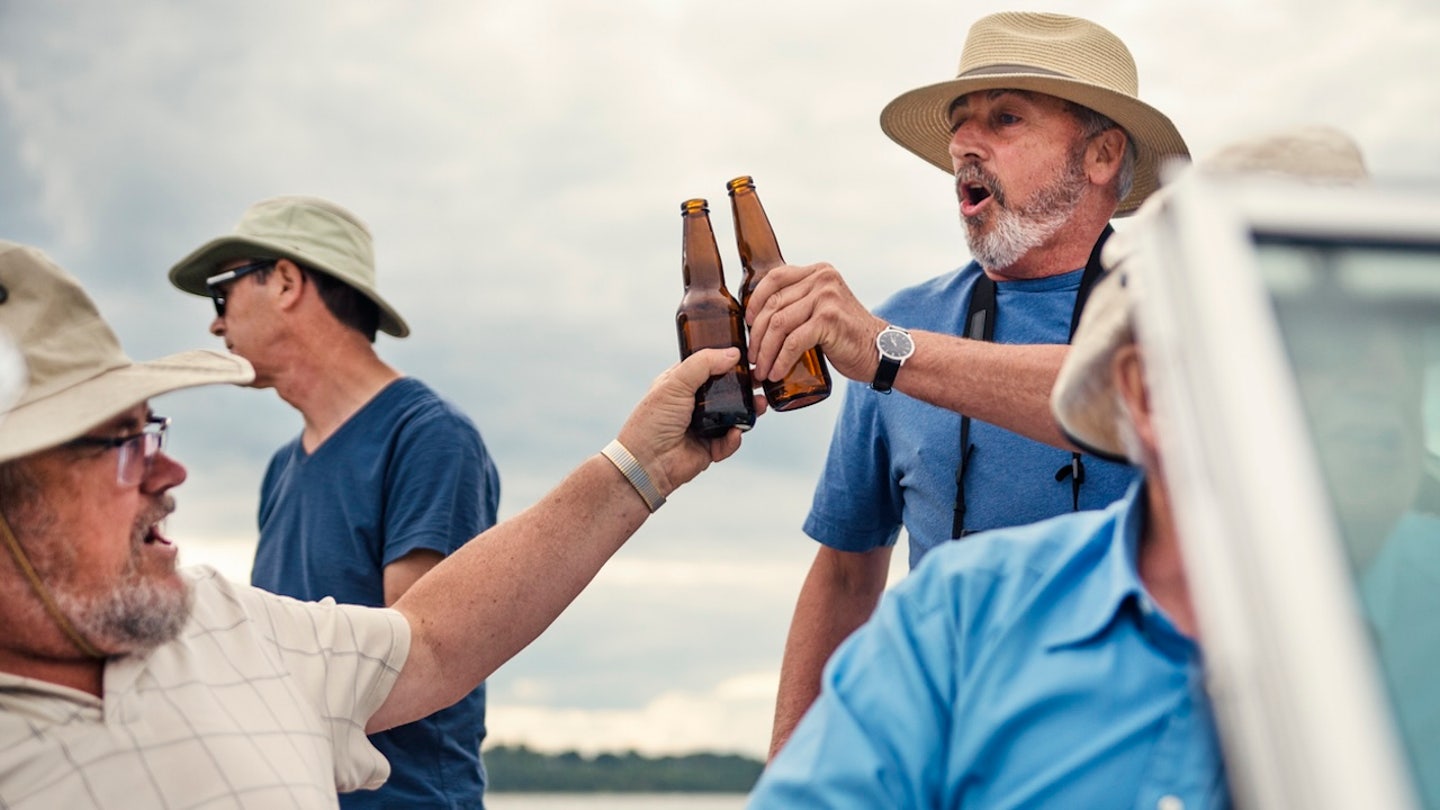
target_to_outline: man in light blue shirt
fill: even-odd
[[[1068,514],[1033,525],[995,531],[935,549],[883,602],[872,619],[843,644],[826,667],[821,696],[761,778],[750,807],[943,807],[1210,808],[1230,805],[1225,772],[1205,693],[1196,625],[1166,489],[1131,316],[1135,281],[1122,265],[1096,287],[1053,391],[1052,406],[1062,429],[1075,444],[1107,457],[1127,458],[1148,473],[1108,510]]]

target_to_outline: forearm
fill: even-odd
[[[795,727],[819,695],[824,666],[837,647],[870,617],[884,588],[885,575],[888,570],[889,552],[887,548],[868,553],[874,557],[822,549],[810,571],[800,593],[787,640],[781,669],[769,755],[772,759],[785,744]]]
[[[701,440],[687,430],[693,410],[695,393],[710,377],[734,366],[739,350],[701,349],[659,376],[619,430],[619,438],[638,466],[634,485],[607,456],[591,456],[534,506],[482,533],[420,578],[394,605],[407,618],[412,634],[409,655],[385,703],[367,723],[370,733],[422,717],[454,702],[536,638],[583,589],[603,565],[645,520],[652,507],[638,494],[642,489],[661,500],[714,462],[732,455],[740,446],[741,432],[735,428],[719,439]]]
[[[916,350],[898,371],[893,387],[915,398],[978,419],[1053,446],[1072,449],[1055,426],[1049,405],[1049,395],[1068,346],[996,344],[912,329]],[[833,266],[823,263],[804,267],[786,265],[772,270],[758,284],[746,313],[751,323],[750,357],[760,378],[776,378],[810,347],[821,345],[836,372],[865,384],[874,379],[879,362],[875,339],[887,323],[859,303]]]
[[[1049,401],[1056,376],[1069,347],[1064,345],[1015,345],[990,343],[930,332],[913,331],[916,351],[897,373],[895,388],[917,399],[957,412],[1055,447],[1074,449],[1056,427]]]
[[[612,463],[598,454],[590,458],[534,506],[478,536],[422,577],[394,606],[405,615],[412,629],[411,653],[390,698],[369,723],[369,732],[417,719],[454,702],[535,639],[565,609],[650,514],[644,503]]]

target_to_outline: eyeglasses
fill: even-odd
[[[206,283],[218,317],[224,317],[226,313],[226,294],[220,285],[229,283],[245,275],[259,271],[270,269],[277,264],[277,260],[270,259],[251,262],[207,278]]]
[[[138,484],[148,473],[156,456],[163,448],[171,419],[167,417],[150,416],[145,426],[140,432],[126,436],[107,438],[84,436],[71,440],[68,445],[120,449],[117,458],[117,483],[122,486],[132,486]]]

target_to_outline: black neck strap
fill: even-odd
[[[966,318],[964,337],[974,340],[992,341],[997,313],[996,283],[982,271],[972,291]],[[972,532],[963,528],[966,509],[965,492],[965,477],[972,456],[976,448],[970,441],[970,416],[962,414],[960,428],[960,460],[956,475],[956,495],[952,528],[952,539],[958,539]],[[1083,272],[1073,309],[1068,341],[1072,340],[1079,323],[1082,311],[1094,286],[1105,272],[1100,260],[1102,248],[1114,230],[1108,223],[1092,249]],[[1055,473],[1056,482],[1070,478],[1072,485],[1072,505],[1077,512],[1080,487],[1086,477],[1080,453],[1072,453],[1071,461]]]

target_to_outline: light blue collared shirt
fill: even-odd
[[[839,648],[826,667],[821,695],[751,795],[750,808],[1187,808],[1228,807],[1231,799],[1203,685],[1199,650],[1154,604],[1139,581],[1135,560],[1145,503],[1139,481],[1110,509],[1063,515],[1041,523],[981,534],[963,543],[943,544],[883,600],[872,619]]]

